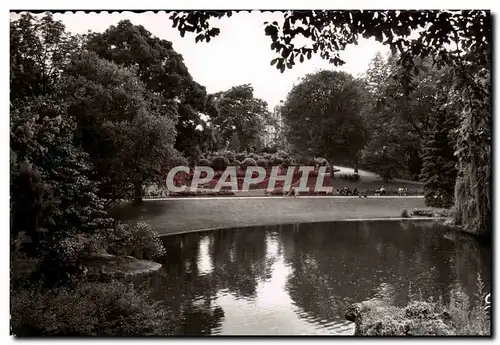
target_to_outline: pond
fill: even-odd
[[[451,293],[465,293],[473,302],[476,292],[477,275],[480,274],[489,292],[491,280],[491,248],[467,236],[447,232],[434,221],[360,221],[350,222],[318,223],[240,228],[162,237],[168,253],[159,261],[163,264],[162,274],[151,279],[155,297],[163,301],[182,324],[179,328],[179,334],[248,335],[348,335],[353,333],[353,324],[344,320],[344,313],[350,304],[371,299],[382,299],[397,305],[406,305],[410,294],[447,301]]]

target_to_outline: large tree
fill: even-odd
[[[437,67],[449,66],[455,75],[453,93],[463,104],[455,143],[458,156],[458,175],[455,194],[456,220],[465,230],[478,235],[487,235],[491,233],[491,134],[492,130],[491,111],[491,65],[492,17],[490,11],[480,10],[385,10],[319,11],[284,11],[282,22],[265,23],[265,34],[271,38],[271,47],[279,56],[270,62],[282,71],[293,66],[297,60],[302,61],[316,53],[336,65],[344,64],[338,53],[348,45],[357,43],[359,37],[375,37],[378,41],[390,46],[393,52],[399,51],[401,55],[400,61],[404,67],[401,80],[404,85],[408,85],[414,72],[414,57],[430,57]],[[208,40],[218,35],[220,30],[210,25],[210,19],[233,15],[231,11],[175,12],[170,17],[183,36],[187,32],[196,32],[196,41]],[[304,37],[308,39],[308,44],[295,45],[295,37]],[[472,138],[470,133],[481,133]],[[414,39],[411,35],[412,31],[417,33]]]
[[[178,109],[178,120],[176,126],[177,135],[175,147],[193,160],[198,159],[206,141],[211,141],[211,132],[206,130],[206,124],[201,115],[212,117],[217,115],[217,110],[214,106],[211,98],[207,93],[205,87],[194,81],[183,61],[182,56],[175,51],[171,42],[154,36],[142,26],[132,24],[128,19],[119,22],[116,26],[112,26],[102,33],[90,33],[86,46],[90,50],[96,52],[100,57],[126,67],[135,67],[136,74],[148,90],[161,98],[168,107],[174,101]]]
[[[456,159],[451,138],[452,131],[456,127],[455,118],[452,114],[448,114],[442,106],[434,115],[432,119],[432,127],[427,133],[422,152],[423,166],[421,173],[421,179],[425,182],[424,191],[425,201],[428,206],[443,207],[447,208],[453,206],[454,189],[456,177]]]
[[[287,130],[286,136],[294,151],[300,155],[312,157],[317,156],[325,157],[331,165],[337,160],[355,157],[365,144],[367,135],[361,113],[361,105],[360,100],[363,96],[363,89],[360,83],[350,75],[343,72],[321,71],[314,74],[309,74],[291,90],[282,108],[282,114]],[[331,172],[335,171],[331,168]]]
[[[91,158],[95,168],[95,179],[100,182],[100,195],[109,201],[135,196],[136,201],[141,201],[142,183],[154,181],[167,161],[178,154],[174,148],[176,108],[175,104],[168,104],[160,100],[158,96],[152,94],[136,76],[134,72],[102,59],[95,54],[86,52],[74,57],[71,63],[66,69],[65,88],[69,105],[68,114],[75,119],[78,125],[77,139]]]
[[[239,144],[240,150],[246,150],[259,149],[262,145],[262,136],[264,129],[264,120],[269,117],[269,113],[266,102],[258,98],[254,97],[253,88],[249,83],[244,85],[236,86],[226,91],[221,92],[214,94],[215,103],[219,110],[219,115],[213,120],[213,124],[220,133],[222,141],[221,146],[225,147],[231,143],[234,139],[234,134],[236,134]]]
[[[361,161],[364,168],[377,173],[387,182],[395,178],[408,178],[408,160],[410,153],[416,150],[418,156],[420,145],[417,134],[410,127],[409,123],[405,121],[403,113],[409,111],[408,97],[401,97],[404,93],[398,80],[392,78],[397,68],[397,57],[393,55],[386,59],[379,53],[374,57],[362,79],[366,84],[368,92],[369,101],[364,103],[363,113],[370,135],[370,139],[366,147],[363,151]],[[417,169],[417,176],[421,169]]]
[[[421,154],[423,145],[427,139],[427,134],[432,125],[432,120],[441,105],[447,103],[447,93],[451,86],[449,69],[438,70],[426,59],[416,59],[415,66],[418,72],[406,89],[398,78],[394,78],[404,68],[398,63],[399,55],[391,55],[385,60],[381,54],[377,54],[363,77],[369,90],[370,102],[365,103],[364,115],[372,138],[363,153],[363,163],[366,168],[377,172],[386,179],[398,177],[403,178],[418,179],[422,166]]]

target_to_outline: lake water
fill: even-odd
[[[382,299],[397,305],[406,305],[410,293],[447,301],[451,293],[463,292],[473,300],[477,291],[476,278],[480,274],[489,292],[491,280],[491,248],[466,236],[447,232],[436,226],[434,221],[362,221],[253,227],[163,237],[167,253],[160,261],[163,265],[161,276],[151,278],[155,297],[163,301],[181,323],[178,334],[251,335],[347,335],[353,333],[353,324],[344,320],[344,314],[349,304],[371,299]]]

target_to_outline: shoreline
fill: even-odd
[[[447,217],[413,217],[409,218],[397,217],[388,217],[384,218],[362,218],[346,219],[342,219],[327,221],[319,221],[303,222],[300,224],[313,224],[345,222],[355,222],[362,221],[366,222],[387,221],[443,221],[447,219]],[[232,229],[232,227],[215,227],[211,228],[188,230],[158,235],[157,237],[161,238],[171,236],[181,235],[185,234],[207,232],[222,230],[227,229]],[[258,226],[267,227],[265,226],[285,225],[298,224],[296,223],[282,223],[278,224],[263,224],[240,226],[241,229]]]

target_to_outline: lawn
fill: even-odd
[[[235,198],[222,197],[220,198],[195,198],[152,200],[146,201],[141,205],[123,204],[113,211],[113,215],[124,221],[140,221],[149,223],[159,234],[166,234],[224,227],[234,227],[306,222],[318,222],[353,219],[365,219],[398,218],[404,208],[410,211],[416,208],[425,207],[424,199],[420,197],[370,197],[361,199],[353,197],[301,197],[297,198],[273,197]]]

